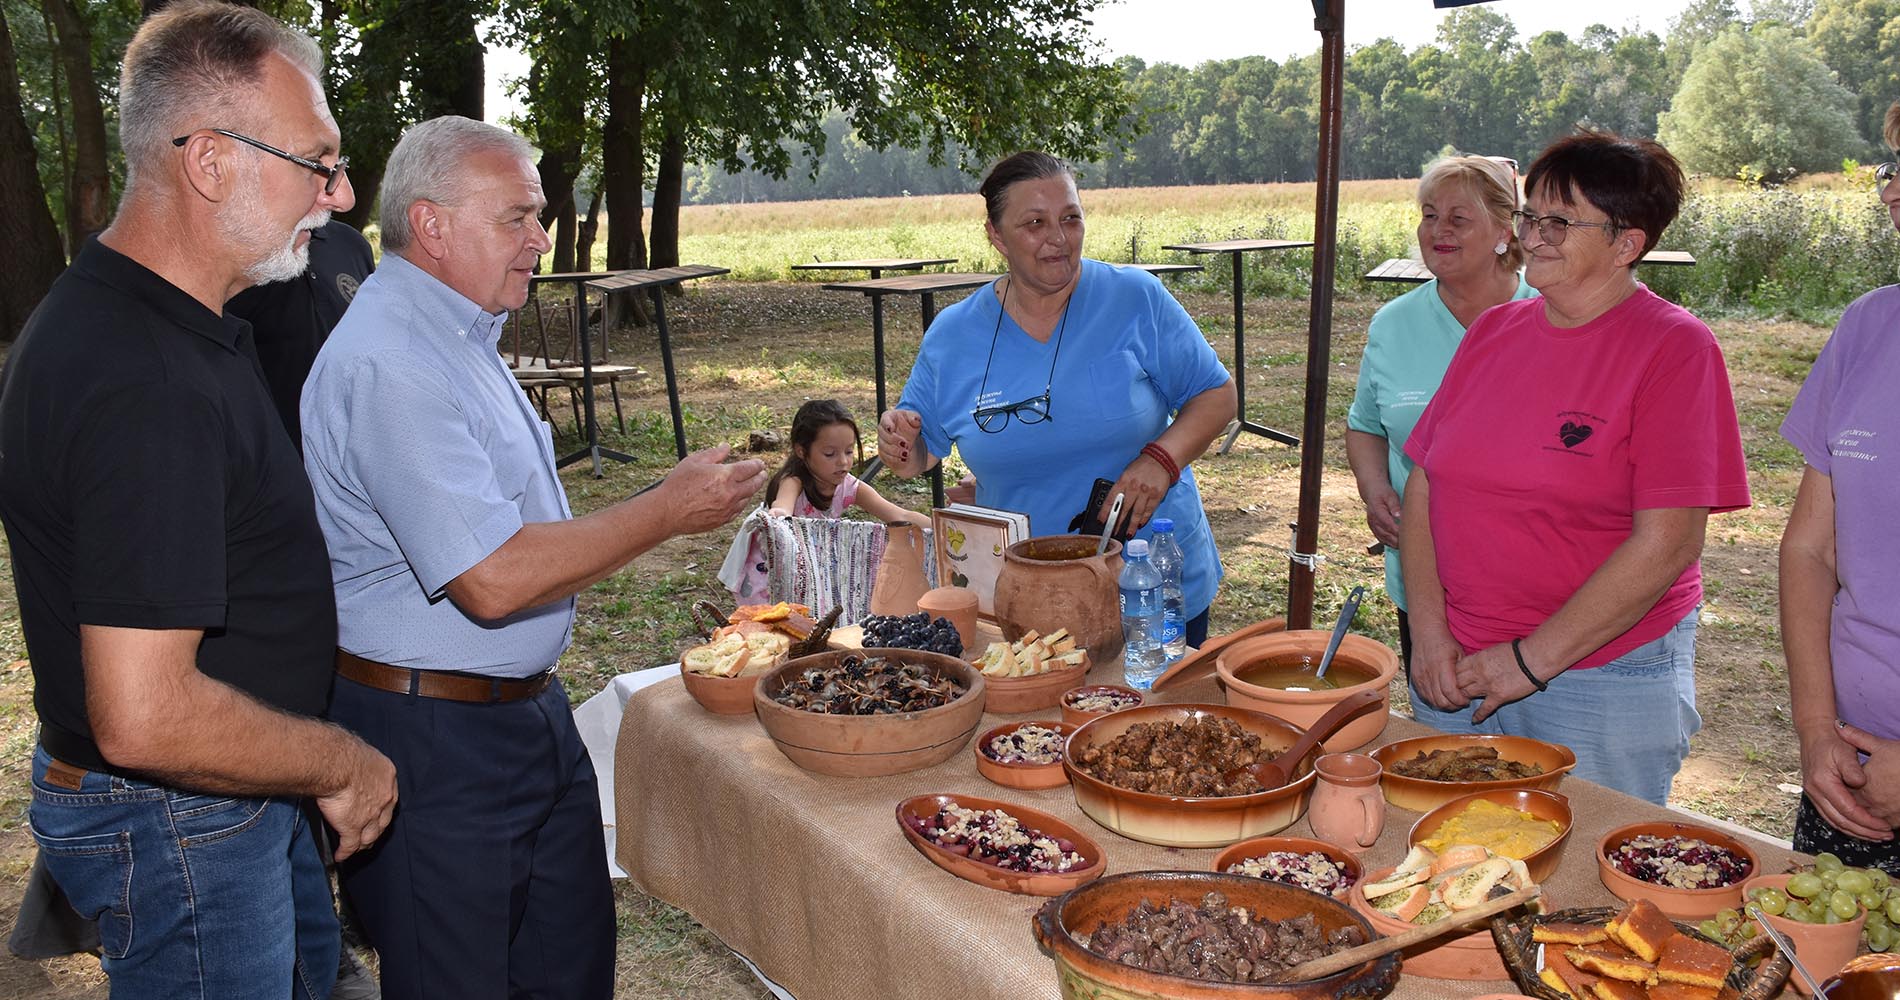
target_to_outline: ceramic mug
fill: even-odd
[[[1367,755],[1355,753],[1333,753],[1320,756],[1314,764],[1318,780],[1309,807],[1309,821],[1315,837],[1356,853],[1373,845],[1383,830],[1386,805],[1379,785],[1384,770],[1377,760]]]

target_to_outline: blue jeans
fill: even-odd
[[[91,771],[75,791],[46,781],[49,755],[35,747],[30,824],[46,866],[82,916],[98,920],[103,964],[115,996],[138,998],[241,998],[313,1000],[329,996],[338,966],[338,930],[327,877],[300,800],[207,795]]]
[[[1413,686],[1410,693],[1416,720],[1446,732],[1518,735],[1569,746],[1579,759],[1574,775],[1661,805],[1666,803],[1674,777],[1690,749],[1690,737],[1702,727],[1695,705],[1694,643],[1699,610],[1693,610],[1662,636],[1594,669],[1570,670],[1548,682],[1548,689],[1502,707],[1478,727],[1470,723],[1473,707],[1446,713],[1426,703]]]

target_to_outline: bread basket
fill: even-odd
[[[1513,920],[1502,915],[1492,918],[1490,925],[1494,942],[1509,974],[1520,991],[1539,1000],[1569,1000],[1542,981],[1537,965],[1538,945],[1532,938],[1535,927],[1545,923],[1605,923],[1622,908],[1597,907],[1564,910],[1546,914],[1525,914]],[[1745,944],[1729,951],[1733,960],[1725,983],[1739,992],[1739,1000],[1768,1000],[1781,990],[1791,972],[1791,964],[1765,935],[1757,935]],[[1695,939],[1710,941],[1690,924],[1671,921],[1679,932]],[[1761,965],[1751,969],[1748,963],[1758,957],[1762,958]]]

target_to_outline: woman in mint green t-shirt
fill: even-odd
[[[1370,324],[1346,435],[1348,456],[1372,533],[1385,547],[1387,592],[1398,607],[1402,654],[1409,668],[1411,648],[1398,550],[1402,489],[1412,466],[1402,449],[1423,409],[1437,389],[1466,328],[1485,310],[1508,300],[1536,295],[1518,273],[1525,255],[1513,232],[1511,214],[1519,205],[1514,163],[1489,157],[1461,156],[1439,160],[1428,168],[1417,187],[1421,217],[1417,234],[1422,259],[1435,278],[1381,307]]]

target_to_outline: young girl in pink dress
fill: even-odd
[[[930,526],[930,517],[902,508],[850,473],[861,456],[861,437],[857,424],[837,400],[825,399],[805,402],[795,414],[790,433],[790,453],[767,484],[768,512],[775,516],[841,518],[853,504],[884,523],[907,522],[924,529]],[[767,601],[767,577],[760,540],[755,535],[747,552],[744,581],[733,591],[743,604]]]

